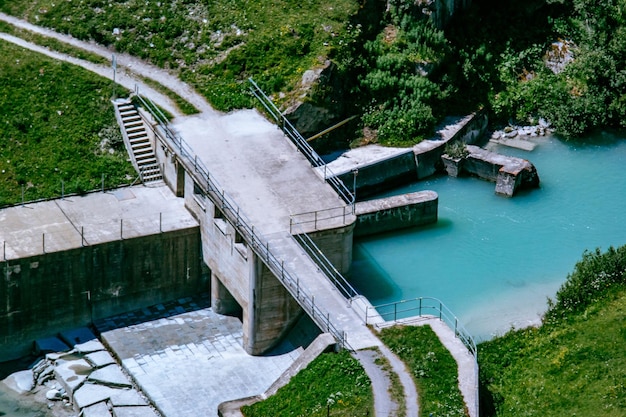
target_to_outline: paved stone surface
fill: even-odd
[[[254,357],[247,354],[242,347],[242,325],[239,319],[216,314],[209,308],[190,309],[191,304],[202,304],[203,300],[182,299],[177,303],[156,306],[127,315],[112,318],[98,322],[104,329],[101,334],[102,339],[122,361],[122,365],[161,413],[167,417],[217,416],[217,407],[221,402],[262,393],[300,356],[300,349],[276,356]],[[164,316],[143,322],[143,317],[153,317],[156,311]]]

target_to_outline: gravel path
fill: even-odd
[[[127,54],[116,54],[117,70],[116,82],[133,91],[136,85],[156,103],[176,117],[183,115],[175,104],[166,96],[158,92],[143,82],[139,76],[155,81],[175,92],[194,106],[202,113],[217,113],[203,97],[187,84],[181,81],[174,75],[163,69],[157,67]],[[112,59],[113,51],[103,46],[90,42],[81,41],[71,36],[58,33],[52,30],[37,26],[15,17],[0,12],[0,20],[22,29],[45,36],[98,55],[104,58]],[[66,54],[59,53],[7,34],[0,34],[0,38],[28,49],[44,54],[53,58],[72,63],[94,72],[105,78],[113,80],[113,71],[111,66],[95,64],[87,61],[74,58]]]
[[[398,416],[399,404],[395,402],[390,393],[392,382],[389,376],[390,371],[396,373],[400,377],[400,381],[403,386],[404,398],[406,409],[405,417],[417,417],[418,413],[417,394],[415,386],[403,363],[385,347],[381,346],[382,353],[375,350],[361,350],[353,353],[353,355],[361,364],[372,382],[372,386],[374,397],[375,416],[384,417]],[[381,365],[375,362],[381,357],[385,357],[390,363],[393,368],[391,370],[383,369]]]

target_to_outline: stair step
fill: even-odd
[[[144,137],[145,138],[147,139],[148,137],[146,132],[144,130],[143,132],[129,133],[128,132],[128,136],[129,140],[132,140]]]
[[[120,114],[124,116],[132,114],[138,114],[137,110],[135,108],[131,107],[132,108],[128,108],[120,109]]]
[[[131,142],[131,145],[132,149],[146,149],[146,148],[151,150],[151,145],[149,141],[141,141],[138,140]]]
[[[142,126],[134,126],[130,128],[128,127],[126,127],[127,134],[131,135],[132,134],[140,133],[141,132],[145,133],[146,131],[144,127]]]
[[[135,153],[135,159],[137,160],[141,158],[150,157],[154,157],[154,156],[153,152],[149,149],[145,149],[147,150],[137,150],[133,153]]]
[[[136,158],[137,164],[140,168],[142,168],[147,165],[153,165],[157,163],[156,158],[154,158],[154,156],[145,155],[147,156],[141,156],[138,158]]]
[[[135,120],[135,121],[124,123],[124,127],[127,129],[128,129],[132,128],[130,127],[143,126],[143,121],[141,120]]]
[[[122,121],[126,124],[130,122],[140,121],[142,120],[140,116],[139,115],[135,113],[136,114],[126,115],[121,115]]]

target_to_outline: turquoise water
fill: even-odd
[[[425,296],[434,297],[443,301],[478,340],[484,340],[515,327],[537,323],[547,306],[548,297],[552,298],[585,250],[626,244],[626,135],[602,133],[581,141],[564,141],[555,136],[535,139],[539,146],[530,152],[499,146],[494,151],[530,160],[537,168],[541,181],[540,188],[519,194],[511,199],[494,195],[495,184],[474,178],[438,177],[395,190],[388,195],[423,190],[435,190],[439,195],[439,219],[436,225],[362,239],[355,242],[352,282],[374,305]]]

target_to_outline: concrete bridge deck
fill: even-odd
[[[290,216],[307,212],[335,209],[347,205],[328,184],[314,172],[307,160],[285,136],[277,126],[269,122],[255,110],[240,110],[224,115],[217,115],[209,113],[175,120],[174,128],[208,169],[212,177],[238,205],[244,215],[260,234],[290,231]],[[351,215],[345,219],[348,224],[354,222],[355,216]]]
[[[256,110],[243,110],[220,116],[205,114],[178,120],[174,127],[204,165],[208,168],[211,178],[221,186],[240,209],[240,213],[266,241],[270,252],[278,259],[284,262],[284,268],[297,278],[297,285],[313,298],[314,305],[327,314],[327,319],[338,329],[346,332],[347,342],[354,349],[377,346],[381,343],[364,324],[365,313],[362,299],[352,303],[343,296],[291,235],[291,216],[307,212],[337,209],[349,213],[334,220],[340,225],[353,224],[357,218],[333,189],[311,167],[307,160],[285,136],[282,131],[262,117]]]

